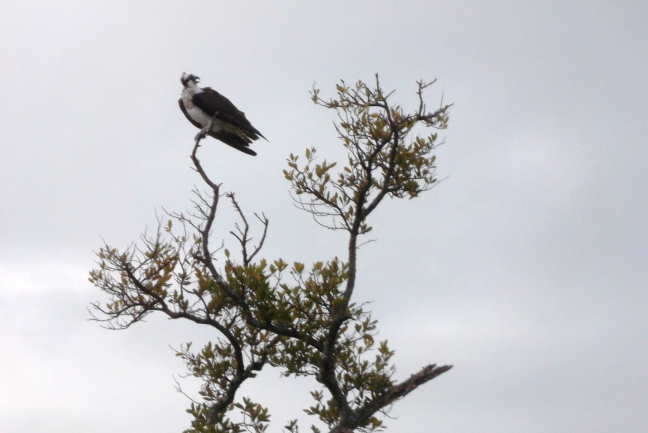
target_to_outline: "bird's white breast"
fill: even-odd
[[[193,96],[197,93],[201,93],[202,89],[198,88],[196,89],[188,88],[184,88],[181,96],[185,109],[187,113],[193,120],[205,128],[211,119],[212,118],[202,110],[194,105],[192,101]]]

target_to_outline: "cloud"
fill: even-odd
[[[454,102],[446,144],[438,149],[440,186],[413,202],[388,201],[374,216],[373,242],[360,249],[358,300],[370,300],[384,335],[397,351],[398,375],[402,378],[429,362],[452,363],[455,368],[394,406],[394,429],[464,431],[576,432],[639,431],[645,424],[645,333],[648,196],[645,147],[646,6],[637,2],[609,5],[580,2],[333,2],[307,5],[185,2],[181,4],[118,1],[100,5],[72,1],[58,4],[8,2],[0,19],[0,94],[0,326],[1,358],[0,430],[8,432],[37,431],[178,431],[188,426],[187,401],[173,390],[173,375],[183,370],[167,346],[211,337],[198,328],[156,318],[123,333],[110,333],[87,321],[87,304],[102,297],[85,281],[102,240],[122,248],[156,225],[155,209],[184,210],[190,208],[190,190],[199,180],[189,169],[188,156],[195,131],[176,107],[182,71],[193,72],[239,105],[271,141],[257,145],[258,158],[238,155],[214,141],[200,149],[206,168],[236,194],[246,211],[264,211],[271,221],[266,257],[309,262],[345,253],[344,236],[324,231],[292,206],[281,172],[288,154],[312,145],[329,158],[337,145],[331,114],[312,105],[307,94],[314,82],[328,95],[338,79],[371,81],[376,71],[404,108],[415,103],[414,80],[439,78],[429,95],[429,106],[436,106],[443,90],[445,101]],[[246,390],[273,403],[278,422],[301,410],[307,383],[289,382],[297,398],[279,406],[273,371]],[[232,212],[223,206],[215,236],[228,242]]]

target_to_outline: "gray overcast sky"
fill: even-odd
[[[209,331],[156,317],[125,332],[109,332],[88,321],[87,305],[103,296],[85,280],[102,238],[122,248],[155,223],[155,209],[186,210],[190,205],[190,190],[198,181],[188,159],[195,131],[177,108],[181,72],[191,72],[230,98],[270,140],[254,145],[256,159],[213,141],[200,152],[209,172],[237,195],[247,211],[263,211],[272,221],[265,257],[309,262],[344,253],[344,237],[324,231],[292,206],[282,173],[287,155],[315,145],[323,156],[339,155],[329,112],[313,105],[307,94],[314,82],[330,96],[338,79],[371,81],[377,71],[385,88],[397,90],[393,100],[412,108],[416,79],[439,79],[427,95],[430,107],[443,100],[454,103],[445,145],[438,150],[439,176],[447,180],[418,200],[387,202],[374,218],[374,241],[361,249],[358,300],[370,300],[382,334],[395,348],[399,379],[428,363],[452,363],[456,368],[396,404],[388,425],[397,431],[546,433],[639,432],[648,426],[648,269],[648,152],[645,138],[648,134],[648,4],[644,1],[330,1],[326,2],[120,1],[4,1],[0,18],[0,416],[1,432],[178,432],[189,426],[188,401],[173,389],[173,379],[184,367],[167,346],[210,339]],[[271,406],[275,431],[309,404],[309,381],[277,381],[278,372],[269,370],[244,390]],[[231,214],[224,210],[218,235],[226,239]]]

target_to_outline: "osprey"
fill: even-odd
[[[195,139],[209,135],[240,151],[255,157],[256,153],[249,148],[249,144],[260,137],[265,138],[247,119],[244,113],[237,109],[228,99],[209,87],[202,88],[197,85],[200,78],[192,74],[183,73],[181,79],[183,87],[182,95],[178,102],[181,110],[189,121],[201,131]]]

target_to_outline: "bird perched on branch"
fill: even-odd
[[[183,73],[181,79],[183,87],[182,95],[178,102],[181,110],[190,122],[201,130],[196,136],[196,141],[203,138],[207,135],[211,136],[240,151],[253,156],[257,154],[248,147],[253,141],[264,137],[247,119],[244,113],[236,108],[230,100],[209,87],[202,88],[198,86],[199,78],[192,74]]]

